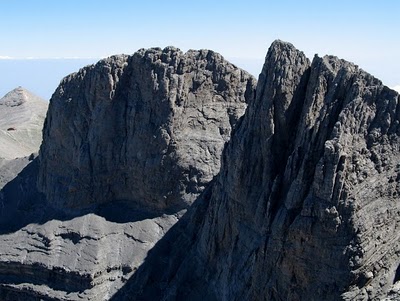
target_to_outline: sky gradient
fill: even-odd
[[[122,53],[131,54],[140,48],[174,46],[183,50],[207,48],[219,52],[226,58],[256,75],[260,70],[269,45],[278,38],[292,43],[312,60],[313,55],[332,54],[353,62],[380,79],[391,88],[400,84],[400,61],[399,57],[400,41],[400,1],[395,0],[379,1],[335,1],[331,3],[316,1],[215,1],[175,1],[73,0],[65,1],[43,0],[0,0],[0,95],[4,94],[10,86],[21,85],[48,99],[63,76],[102,57]],[[41,71],[39,64],[32,63],[32,58],[46,63],[45,72]],[[22,73],[31,74],[37,71],[37,78],[29,80],[30,76],[23,76]],[[18,60],[12,71],[4,66]],[[14,72],[15,83],[11,80],[9,72]]]

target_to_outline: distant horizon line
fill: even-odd
[[[20,57],[4,56],[0,56],[0,61],[5,60],[3,61],[12,60],[92,60],[96,59],[98,60],[107,58],[112,56],[119,55],[132,55],[133,53],[132,54],[120,53],[115,53],[117,54],[112,54],[104,56],[84,57],[75,56],[57,57]],[[258,61],[266,59],[263,57],[251,57],[229,56],[225,56],[222,54],[226,59],[233,59],[251,61]]]
[[[74,61],[84,60],[93,61],[93,62],[107,58],[114,55],[119,55],[117,54],[113,54],[108,56],[84,57],[75,56],[55,57],[20,57],[4,56],[0,56],[0,62],[13,61],[58,61],[67,60]],[[247,57],[229,56],[224,57],[229,61],[230,61],[236,65],[241,65],[239,67],[249,72],[255,76],[259,75],[259,71],[255,71],[255,68],[245,68],[251,66],[244,66],[240,64],[240,61],[249,63],[251,62],[251,65],[257,65],[254,63],[260,64],[260,70],[261,70],[263,63],[264,58]],[[385,81],[382,82],[390,88],[400,93],[400,83],[392,82],[389,84],[385,84]]]
[[[0,56],[0,60],[70,60],[68,59],[72,60],[97,59],[102,59],[107,57],[108,56],[102,57],[18,57],[4,56]]]

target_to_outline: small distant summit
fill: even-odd
[[[11,107],[19,106],[27,102],[35,102],[39,101],[41,102],[45,102],[45,101],[31,92],[21,86],[18,86],[18,87],[7,93],[4,97],[0,99],[0,105]]]
[[[28,156],[33,152],[37,152],[41,143],[42,137],[42,130],[45,117],[47,112],[48,102],[24,88],[20,86],[5,94],[0,100],[0,158],[12,159],[18,157]]]
[[[5,94],[5,96],[0,99],[0,129],[13,127],[20,128],[31,127],[33,121],[37,119],[44,120],[47,110],[48,102],[24,88],[20,86]]]

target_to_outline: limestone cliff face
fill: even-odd
[[[144,298],[166,300],[270,300],[373,300],[386,297],[400,279],[398,270],[400,245],[398,236],[400,224],[399,180],[400,144],[400,114],[399,95],[385,86],[378,80],[352,64],[332,56],[319,57],[315,56],[311,64],[304,55],[290,44],[276,40],[271,46],[258,82],[255,101],[251,103],[223,153],[222,166],[219,175],[187,215],[180,221],[171,234],[147,260],[125,291],[118,295],[137,300]]]
[[[220,54],[205,50],[183,52],[171,47],[162,50],[157,48],[139,51],[131,56],[114,56],[99,62],[65,78],[52,97],[44,131],[44,141],[40,153],[41,168],[39,178],[39,190],[43,192],[52,205],[62,208],[82,208],[111,201],[126,201],[134,205],[160,210],[185,208],[190,204],[219,170],[222,149],[238,119],[244,112],[247,102],[254,97],[255,79],[247,73],[224,60]]]

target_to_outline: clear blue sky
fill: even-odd
[[[45,73],[35,67],[43,81],[36,80],[36,84],[29,83],[29,78],[14,76],[22,82],[14,84],[26,86],[47,99],[62,77],[61,72],[71,72],[87,63],[108,55],[120,53],[131,54],[140,48],[173,45],[183,50],[205,48],[212,49],[222,54],[227,58],[257,74],[270,44],[277,38],[291,42],[311,58],[316,52],[320,55],[332,54],[354,62],[379,78],[389,86],[400,85],[400,0],[372,1],[368,0],[336,1],[241,1],[220,1],[216,0],[180,1],[77,0],[62,1],[54,0],[0,0],[0,56],[21,59],[33,57],[45,59],[79,57],[87,60],[60,60],[54,64],[54,77],[50,66]],[[0,59],[0,95],[12,83]],[[25,71],[22,66],[13,71],[18,74]],[[28,65],[26,73],[33,72]],[[24,66],[22,61],[18,65]]]

